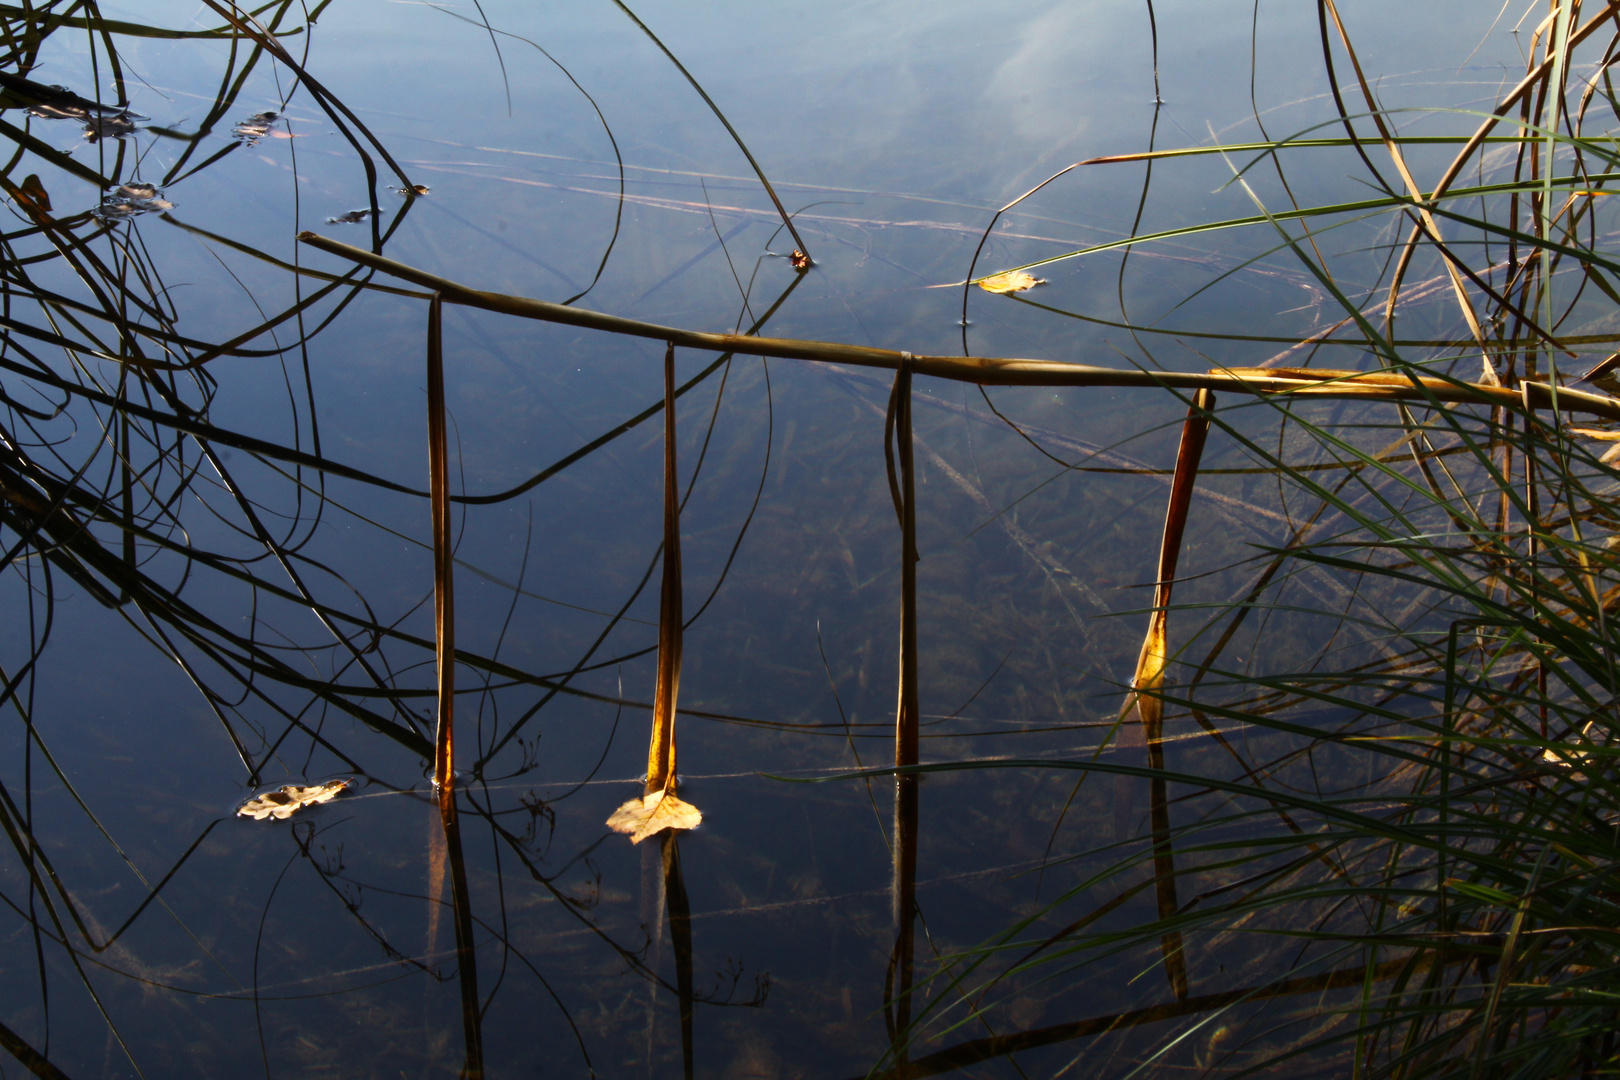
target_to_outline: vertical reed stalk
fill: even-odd
[[[916,547],[911,355],[903,353],[890,399],[885,435],[886,461],[902,537],[901,564],[901,598],[898,695],[895,729],[895,765],[901,768],[918,764],[919,716],[918,697]],[[913,775],[896,775],[893,841],[892,915],[896,940],[886,984],[886,1016],[899,1061],[907,1060],[906,1031],[910,1025],[914,962],[915,889],[917,866],[918,814],[918,778]]]
[[[701,813],[675,796],[677,782],[674,728],[682,663],[683,631],[679,497],[677,470],[674,362],[674,343],[668,343],[664,360],[664,403],[665,425],[663,482],[664,510],[663,573],[660,600],[659,642],[653,718],[644,795],[623,804],[607,821],[609,827],[630,836],[634,844],[665,829],[691,829],[701,822]]]
[[[675,964],[683,1058],[684,1080],[693,1080],[694,1069],[693,1012],[694,998],[693,958],[690,905],[685,888],[680,859],[678,833],[667,830],[661,837],[661,852],[671,940]]]
[[[891,395],[885,434],[889,480],[902,535],[901,568],[901,598],[898,697],[895,738],[895,764],[902,767],[918,763],[918,697],[916,571],[917,562],[911,397],[912,393],[911,354],[903,353]]]
[[[682,587],[675,406],[674,345],[668,344],[664,361],[665,426],[664,449],[664,554],[660,600],[659,647],[652,736],[650,741],[646,789],[647,794],[674,789],[676,785],[675,713],[680,683],[683,637]]]
[[[428,434],[434,565],[436,657],[437,661],[437,720],[434,757],[434,782],[442,809],[454,804],[454,633],[453,572],[442,349],[442,306],[440,294],[434,293],[429,305],[427,362]]]
[[[1520,382],[1524,405],[1523,427],[1525,435],[1524,454],[1524,472],[1526,492],[1526,505],[1528,509],[1526,563],[1532,577],[1537,573],[1541,544],[1540,533],[1543,527],[1539,496],[1539,482],[1536,456],[1534,452],[1539,426],[1525,384]],[[1534,661],[1536,677],[1540,737],[1544,740],[1548,738],[1547,674],[1545,661],[1538,650]],[[1534,374],[1533,359],[1527,359],[1527,379]],[[1549,352],[1549,367],[1552,359]]]
[[[470,896],[455,800],[441,798],[441,821],[444,831],[446,860],[450,870],[454,927],[456,940],[458,986],[460,991],[464,1034],[464,1064],[460,1074],[461,1080],[483,1080],[484,1070],[481,1023],[482,1007],[479,995]]]
[[[908,1029],[911,1023],[915,949],[915,895],[919,823],[918,778],[913,775],[896,776],[893,833],[892,915],[895,943],[885,981],[885,1017],[896,1061],[904,1064],[909,1058]]]
[[[664,871],[662,845],[657,848],[642,848],[640,854],[641,887],[640,922],[645,927],[648,941],[642,960],[649,974],[645,1007],[645,1060],[650,1063],[656,1060],[658,1028],[658,1004],[660,984],[657,974],[661,969],[664,940],[664,928],[667,912],[666,879]],[[649,1078],[653,1071],[649,1066]]]
[[[1199,389],[1188,412],[1180,442],[1162,539],[1152,614],[1122,718],[1135,706],[1142,723],[1150,767],[1155,774],[1150,781],[1150,810],[1155,886],[1159,919],[1172,919],[1179,909],[1164,766],[1162,689],[1167,658],[1167,627],[1168,609],[1192,496],[1214,404],[1214,394]],[[1173,929],[1160,936],[1167,976],[1178,1000],[1186,1000],[1189,990],[1181,933]]]

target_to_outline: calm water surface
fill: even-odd
[[[102,4],[110,37],[52,25],[2,70],[113,101],[108,45],[116,49],[137,131],[91,144],[78,121],[4,110],[12,213],[7,319],[79,344],[13,334],[6,354],[7,440],[118,507],[88,535],[187,608],[103,603],[56,561],[14,559],[0,629],[7,702],[0,1022],[68,1076],[461,1076],[476,1037],[488,1076],[856,1077],[891,1063],[893,781],[825,778],[892,760],[900,549],[882,453],[887,374],[739,356],[700,379],[678,407],[687,617],[679,734],[682,792],[706,817],[674,845],[634,847],[602,824],[644,774],[658,612],[662,421],[657,414],[516,496],[456,509],[458,648],[485,661],[462,665],[460,838],[447,847],[419,752],[373,727],[432,728],[432,567],[427,500],[218,441],[202,442],[30,379],[28,365],[116,394],[158,411],[201,410],[216,427],[321,456],[414,490],[426,486],[423,300],[290,273],[350,269],[292,239],[307,228],[400,260],[467,284],[693,329],[760,332],[912,350],[1190,368],[1261,361],[1283,346],[1125,331],[1115,323],[1211,333],[1309,334],[1325,315],[1306,275],[1281,256],[1224,277],[1274,241],[1246,233],[1117,253],[1051,266],[1030,300],[1098,323],[974,291],[964,335],[959,284],[995,208],[1079,158],[1259,137],[1294,134],[1331,117],[1313,8],[1210,1],[1158,9],[1158,109],[1147,10],[1140,2],[649,4],[635,9],[716,101],[775,184],[817,262],[801,280],[783,258],[794,247],[736,144],[658,47],[614,4],[338,2],[281,13],[282,40],[375,163],[379,220],[330,221],[372,205],[363,159],[306,81],[241,38],[152,36],[133,28],[216,29],[220,15],[192,3]],[[1087,758],[1112,726],[1141,636],[1150,579],[1163,509],[1168,468],[1184,406],[1150,391],[978,390],[920,380],[917,402],[923,760]],[[1147,834],[1146,783],[1014,769],[935,774],[922,783],[916,853],[916,1004],[957,1002],[916,1033],[912,1054],[1162,1003],[1170,994],[1156,955],[1128,951],[1004,980],[969,1013],[972,949],[1020,922],[1035,943],[1119,889],[1088,878]],[[510,490],[661,400],[660,345],[453,307],[444,316],[453,486],[473,496]],[[1216,158],[1159,164],[1145,197],[1141,163],[1080,169],[1002,219],[980,256],[980,273],[1143,231],[1254,212]],[[1387,104],[1483,106],[1523,62],[1492,4],[1343,5]],[[1183,572],[1202,574],[1284,535],[1276,492],[1260,477],[1222,475],[1191,530]],[[1162,1023],[1076,1037],[968,1066],[969,1076],[1125,1075],[1183,1027]],[[17,193],[33,175],[60,220],[99,205],[98,174],[173,204],[109,226],[39,233]],[[356,784],[338,800],[280,823],[232,816],[255,789],[349,775]],[[109,309],[171,329],[170,362],[232,344],[204,365],[134,378]],[[1189,960],[1195,994],[1275,978],[1286,961],[1209,948]],[[1195,1027],[1157,1067],[1194,1073],[1267,1052]],[[1290,178],[1300,201],[1359,197],[1349,153]],[[1153,912],[1145,890],[1107,916],[1124,928]],[[1187,601],[1228,595],[1236,576],[1191,581]],[[17,283],[30,283],[93,309],[44,306]],[[1108,753],[1137,765],[1146,755],[1128,730]],[[1414,116],[1413,130],[1458,131],[1471,120]],[[378,146],[428,195],[406,199]],[[714,357],[681,352],[676,377],[697,377]],[[1207,464],[1242,466],[1240,449],[1215,442]],[[271,111],[259,135],[232,127]]]

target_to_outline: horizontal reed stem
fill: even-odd
[[[1328,380],[1306,369],[1287,369],[1281,374],[1254,374],[1268,369],[1251,368],[1200,373],[1121,369],[1034,359],[913,355],[908,363],[913,373],[982,385],[1149,387],[1376,400],[1435,401],[1521,408],[1527,399],[1532,406],[1579,412],[1620,420],[1620,402],[1607,396],[1558,387],[1555,395],[1549,384],[1525,381],[1524,396],[1516,389],[1389,372],[1352,373],[1334,372]],[[899,370],[903,352],[837,343],[685,330],[523,297],[476,290],[385,257],[306,231],[297,238],[312,247],[440,293],[443,301],[533,319],[670,342],[679,347]]]

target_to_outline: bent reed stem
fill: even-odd
[[[1149,387],[1348,399],[1477,404],[1511,408],[1523,404],[1520,391],[1451,379],[1392,372],[1329,372],[1277,369],[1224,369],[1201,373],[1112,368],[1037,359],[911,355],[912,373],[980,385]],[[538,320],[669,342],[679,347],[899,370],[904,352],[838,343],[685,330],[528,298],[478,290],[306,230],[297,239],[328,253],[437,291],[446,302]],[[1620,401],[1601,395],[1526,381],[1524,393],[1538,406],[1620,420]],[[1284,370],[1282,375],[1250,374],[1260,370]]]

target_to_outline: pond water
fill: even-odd
[[[6,87],[6,491],[31,476],[53,510],[9,511],[0,660],[6,682],[0,1015],[12,1054],[0,1076],[545,1076],[862,1077],[870,1072],[1104,1076],[1251,1066],[1302,1036],[1291,1000],[1247,1043],[1228,1038],[1239,1017],[1081,1024],[1177,1000],[1156,950],[1121,946],[1018,972],[999,942],[1038,943],[1118,894],[1099,927],[1152,917],[1149,781],[1026,766],[928,773],[897,842],[894,779],[845,775],[893,762],[901,547],[884,458],[888,371],[676,350],[677,428],[686,627],[678,729],[681,795],[703,811],[701,828],[634,846],[603,822],[642,787],[658,642],[663,450],[662,344],[448,304],[442,337],[453,492],[495,498],[454,507],[460,823],[447,837],[430,783],[434,693],[433,557],[427,489],[426,303],[409,284],[374,274],[363,288],[347,263],[294,240],[308,229],[469,286],[699,331],[746,331],[939,355],[1014,356],[1184,370],[1262,362],[1333,321],[1315,282],[1257,229],[1049,265],[1041,288],[1014,298],[972,290],[962,325],[963,278],[1138,234],[1256,212],[1221,156],[1076,169],[990,226],[996,209],[1077,159],[1303,133],[1334,118],[1315,7],[1209,0],[1153,13],[1141,2],[641,4],[634,13],[703,87],[772,182],[815,263],[798,275],[780,216],[731,134],[653,39],[618,5],[345,0],[258,8],[285,58],[226,28],[228,6],[143,2],[4,6],[8,73],[128,108],[133,130],[87,140],[85,109]],[[977,388],[918,377],[915,398],[921,760],[1148,763],[1140,733],[1114,727],[1140,646],[1184,402],[1157,389]],[[1516,10],[1440,2],[1343,5],[1361,59],[1388,107],[1486,108],[1523,68]],[[1284,540],[1289,506],[1233,439],[1211,438],[1177,599],[1197,604],[1231,595],[1252,547]],[[1264,200],[1331,203],[1365,194],[1353,150],[1253,178]],[[1194,997],[1278,979],[1291,959],[1226,943],[1188,952]],[[277,822],[233,816],[255,791],[343,777],[355,782],[335,800]],[[1308,584],[1267,631],[1304,654],[1320,641],[1308,614],[1333,598]],[[1187,717],[1170,719],[1177,768],[1232,769]],[[915,860],[914,910],[896,918],[896,842]],[[1428,113],[1401,121],[1415,133],[1471,131],[1470,117]],[[1274,415],[1236,409],[1232,424],[1274,438]],[[1375,223],[1343,258],[1377,263]],[[1451,151],[1414,147],[1414,168],[1435,172]],[[911,972],[895,964],[899,931],[915,940]],[[1366,355],[1344,348],[1326,366],[1362,367]]]

